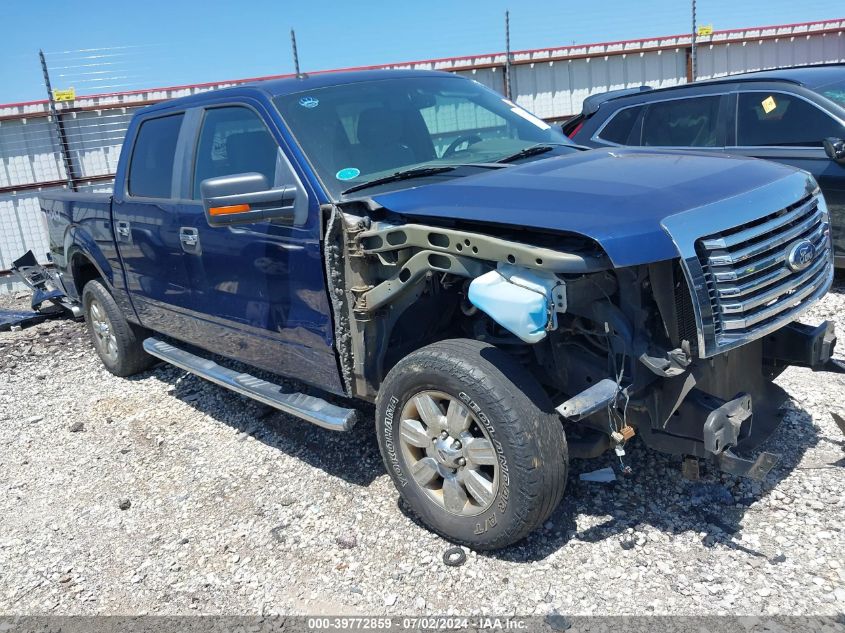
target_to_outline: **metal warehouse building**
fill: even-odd
[[[65,188],[70,181],[79,190],[110,191],[125,129],[134,109],[163,100],[275,76],[86,96],[57,104],[69,151],[64,155],[47,100],[0,105],[0,271],[9,270],[12,261],[31,248],[43,262],[48,245],[37,197],[41,191]],[[521,106],[546,119],[562,120],[579,112],[584,99],[592,93],[642,85],[662,87],[691,82],[691,35],[682,35],[511,52],[510,78],[512,97]],[[718,31],[697,40],[697,80],[748,71],[788,66],[845,61],[845,18],[819,22]],[[506,53],[500,53],[379,65],[371,68],[407,68],[444,70],[468,76],[502,93],[505,88]]]

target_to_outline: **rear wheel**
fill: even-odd
[[[87,282],[83,290],[83,308],[90,337],[96,351],[107,370],[117,376],[129,376],[145,370],[155,364],[156,359],[148,355],[142,348],[143,330],[127,321],[109,292],[100,279]]]
[[[459,339],[439,342],[416,351],[398,363],[387,376],[379,392],[377,407],[377,430],[380,447],[388,471],[404,499],[427,526],[450,540],[478,549],[495,549],[517,542],[547,519],[562,497],[567,475],[567,447],[562,425],[546,394],[523,366],[498,348],[478,341]]]

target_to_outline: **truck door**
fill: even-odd
[[[124,149],[129,157],[123,182],[115,184],[113,212],[113,229],[119,255],[125,271],[128,289],[133,305],[142,324],[154,330],[180,338],[190,339],[191,322],[186,313],[190,297],[187,273],[180,246],[178,207],[175,203],[174,188],[180,177],[174,174],[174,165],[180,164],[176,157],[185,117],[184,113],[165,113],[151,116],[140,121]]]
[[[180,207],[180,239],[191,281],[191,304],[200,333],[197,343],[209,350],[284,375],[290,376],[335,392],[342,392],[333,346],[333,332],[324,274],[318,204],[297,176],[269,125],[266,112],[258,102],[215,106],[203,109],[198,127],[194,160],[188,163],[191,177],[186,179],[186,200]],[[297,216],[302,221],[262,221],[240,225],[211,227],[205,219],[199,187],[204,179],[251,172],[261,173],[274,186],[296,185]]]

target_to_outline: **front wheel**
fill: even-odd
[[[401,495],[426,525],[449,540],[480,550],[501,548],[520,540],[546,520],[562,498],[567,476],[567,447],[562,425],[544,391],[526,369],[513,358],[492,345],[473,340],[457,339],[438,342],[409,354],[390,371],[379,392],[376,419],[378,439],[386,467]]]

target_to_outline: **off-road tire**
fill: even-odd
[[[391,369],[381,387],[377,399],[376,426],[378,441],[387,470],[400,493],[412,510],[428,527],[448,540],[478,550],[499,549],[521,540],[546,520],[562,499],[567,478],[568,452],[562,424],[545,392],[525,368],[511,356],[490,344],[468,339],[453,339],[437,342],[413,352]],[[417,394],[429,390],[456,397],[478,416],[482,415],[498,460],[499,484],[495,499],[491,506],[476,516],[464,516],[451,513],[431,499],[413,477],[400,444],[400,419],[404,406]]]
[[[82,295],[83,309],[90,338],[95,350],[108,371],[116,376],[125,377],[145,371],[158,361],[143,350],[142,342],[145,335],[143,329],[127,321],[113,298],[101,280],[90,280],[84,287]],[[98,336],[92,316],[92,303],[101,309],[108,321],[110,332],[114,337],[115,354],[111,357],[103,351],[102,347],[98,342]]]

